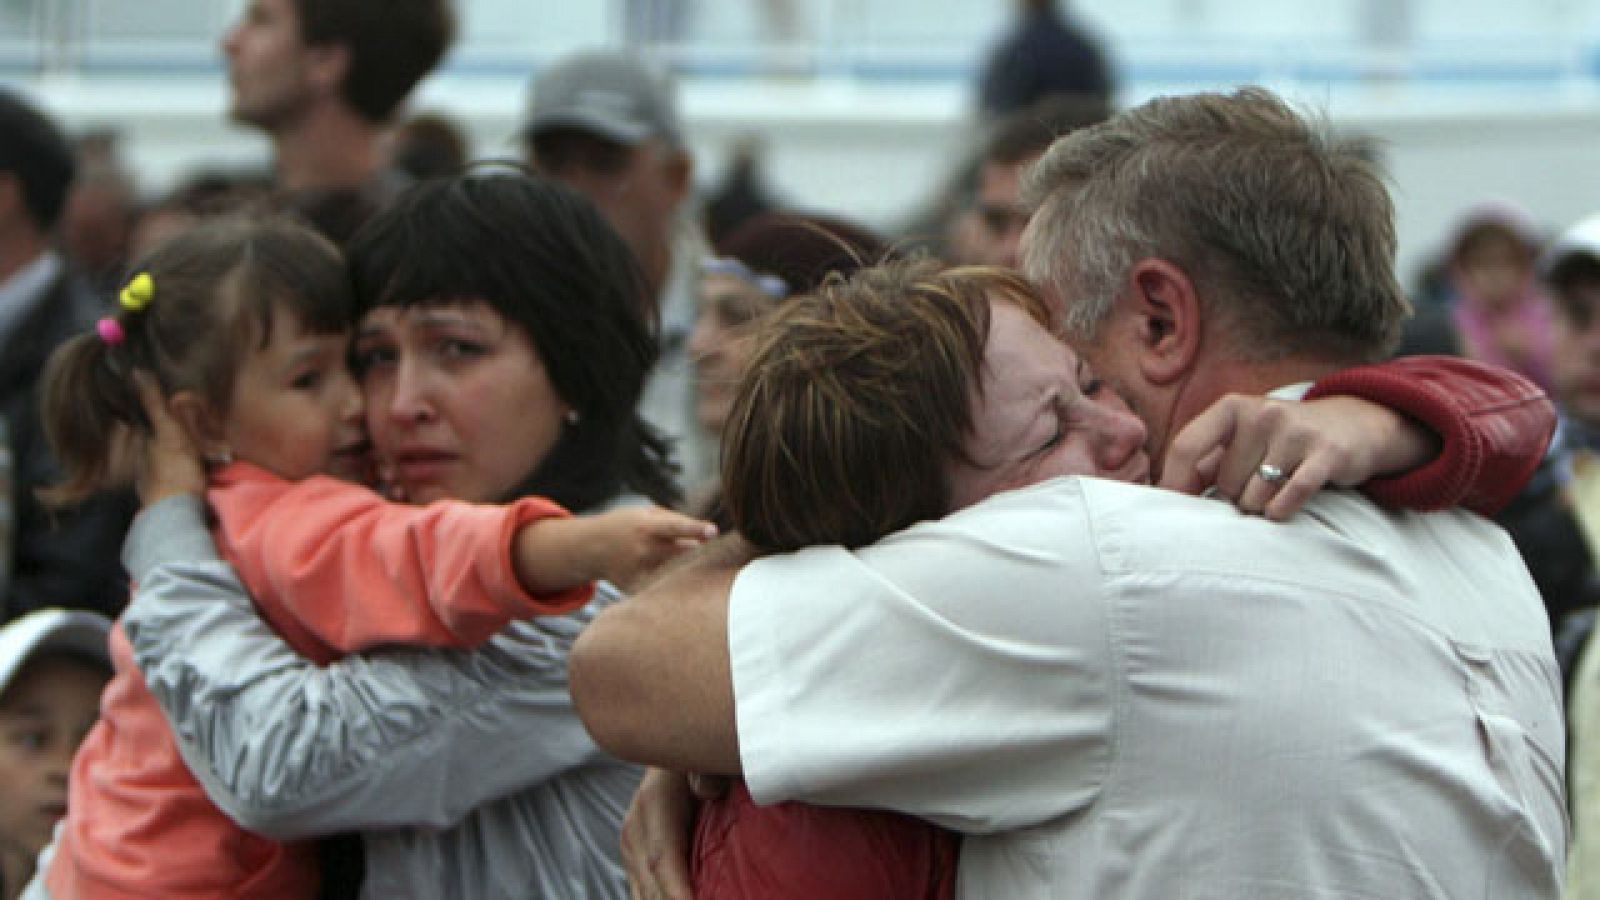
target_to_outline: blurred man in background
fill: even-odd
[[[449,0],[253,0],[223,41],[231,89],[230,114],[236,121],[261,129],[272,141],[278,187],[288,205],[341,244],[365,219],[388,202],[406,181],[386,168],[381,139],[386,125],[417,83],[437,65],[452,42],[456,27]]]
[[[1025,171],[1040,158],[1056,139],[1074,130],[1099,123],[1109,117],[1111,110],[1103,97],[1066,94],[1048,97],[997,122],[979,156],[972,206],[957,213],[948,230],[952,262],[1018,268],[1020,239],[1030,213],[1022,201],[1022,184]]]
[[[683,212],[692,189],[693,167],[678,114],[675,82],[666,74],[620,51],[592,51],[571,56],[536,74],[523,136],[527,161],[536,171],[563,182],[589,198],[630,246],[642,269],[660,331],[661,355],[640,407],[646,418],[689,453],[687,443],[695,439],[686,343],[695,318],[695,285],[706,242]]]

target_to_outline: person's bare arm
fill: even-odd
[[[669,570],[630,600],[606,610],[586,629],[573,648],[569,668],[572,697],[585,726],[600,746],[622,759],[671,769],[732,774],[741,771],[727,638],[729,597],[737,571],[753,557],[747,544],[735,534],[716,539]]]
[[[618,509],[598,514],[568,518],[548,518],[521,528],[515,539],[512,556],[517,576],[524,588],[532,592],[551,592],[568,589],[588,581],[607,580],[626,591],[633,590],[645,577],[671,559],[715,536],[715,525],[665,508],[645,506]]]

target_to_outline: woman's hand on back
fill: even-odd
[[[688,777],[667,770],[650,768],[646,772],[629,808],[621,833],[621,851],[633,900],[688,900],[692,897],[689,854],[696,813],[696,803]]]
[[[1387,407],[1355,397],[1331,396],[1305,402],[1229,394],[1190,421],[1170,444],[1163,464],[1160,486],[1189,493],[1211,489],[1234,502],[1242,510],[1276,520],[1288,519],[1326,485],[1349,487],[1422,465],[1438,453],[1437,439],[1428,428]]]

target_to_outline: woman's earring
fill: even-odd
[[[574,426],[580,421],[580,413],[575,409],[568,409],[565,413],[563,418],[566,424]]]

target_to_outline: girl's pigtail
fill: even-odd
[[[101,490],[128,485],[131,477],[127,456],[132,434],[147,430],[129,360],[129,348],[123,343],[122,322],[108,317],[93,331],[68,340],[53,353],[42,376],[42,419],[46,436],[64,471],[62,483],[40,491],[40,500],[53,507],[76,503]]]

